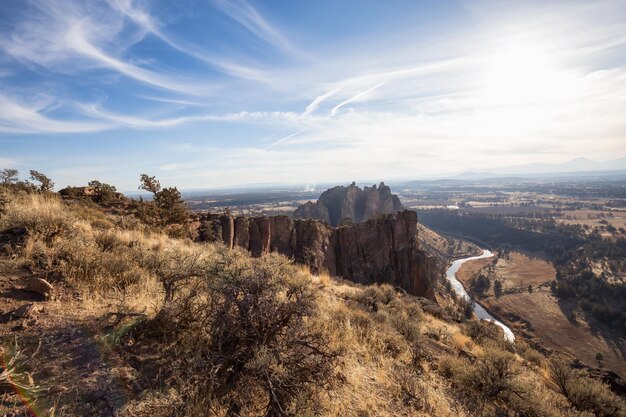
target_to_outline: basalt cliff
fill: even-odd
[[[255,258],[270,252],[278,252],[309,266],[313,274],[325,271],[334,276],[339,276],[358,283],[387,283],[401,288],[413,295],[434,298],[432,281],[440,272],[437,260],[418,247],[417,214],[411,211],[402,211],[392,214],[382,215],[364,222],[333,227],[323,221],[308,219],[293,219],[287,216],[259,217],[238,217],[210,214],[203,216],[198,232],[198,240],[203,241],[219,241],[231,248],[238,246],[249,251]]]
[[[379,186],[375,185],[361,189],[354,182],[348,186],[337,186],[324,191],[316,202],[308,202],[297,208],[293,214],[294,218],[323,220],[332,226],[337,226],[349,221],[359,223],[375,217],[380,214],[391,214],[404,209],[398,197],[391,193],[390,187],[381,182]]]

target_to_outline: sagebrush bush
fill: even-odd
[[[502,329],[493,323],[483,320],[470,320],[465,323],[463,328],[466,335],[476,342],[482,344],[488,342],[506,350],[513,350],[513,345],[505,339]]]
[[[452,380],[456,388],[463,396],[467,405],[472,411],[474,415],[486,416],[499,415],[507,415],[504,410],[509,409],[516,411],[514,415],[527,416],[542,416],[555,415],[554,407],[536,396],[534,391],[529,388],[529,384],[536,384],[530,380],[524,380],[522,370],[516,359],[515,355],[511,353],[494,346],[486,346],[482,355],[472,361],[465,357],[446,356],[439,361],[439,372],[444,376]]]
[[[551,378],[556,390],[568,399],[575,408],[582,411],[589,411],[600,417],[622,417],[626,416],[626,403],[612,392],[607,385],[597,380],[590,378],[581,370],[574,369],[564,360],[553,354],[548,361],[548,368]]]
[[[66,278],[80,289],[87,289],[91,292],[104,293],[112,289],[121,289],[141,281],[145,274],[145,270],[137,260],[136,251],[115,241],[107,241],[103,234],[98,235],[102,239],[96,240],[80,234],[76,234],[70,239],[65,240],[58,245],[55,255],[58,268]]]
[[[526,360],[530,363],[538,367],[542,365],[544,360],[544,356],[541,353],[534,349],[527,343],[523,341],[518,341],[516,344],[516,349],[519,354]]]
[[[180,297],[174,297],[154,320],[146,325],[145,337],[158,334],[170,349],[163,352],[169,360],[168,372],[171,378],[182,382],[187,405],[180,411],[181,415],[210,415],[209,404],[217,405],[229,415],[250,414],[270,416],[298,415],[308,409],[314,409],[320,404],[315,399],[319,392],[327,388],[332,381],[333,366],[339,353],[329,349],[328,335],[310,319],[316,311],[316,298],[307,277],[301,274],[282,257],[270,256],[253,260],[238,251],[206,275],[202,283],[194,287],[195,291]],[[167,328],[166,332],[154,331]]]
[[[146,252],[143,261],[143,265],[151,271],[158,279],[162,283],[165,293],[165,302],[170,302],[174,300],[181,287],[185,286],[191,280],[202,277],[209,273],[214,266],[213,263],[212,250],[208,247],[203,247],[198,245],[192,246],[180,244],[160,251],[154,250]]]
[[[508,395],[512,393],[518,394],[520,390],[514,379],[518,372],[514,356],[508,352],[494,348],[484,350],[484,356],[476,361],[463,372],[459,374],[457,380],[463,388],[478,392],[482,398],[492,399]]]
[[[377,309],[379,305],[386,305],[396,298],[396,291],[390,284],[382,284],[378,285],[371,285],[367,287],[362,291],[357,294],[355,299],[360,303],[367,308]]]

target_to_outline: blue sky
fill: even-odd
[[[582,156],[602,161],[626,155],[626,3],[620,0],[586,2],[512,1],[388,1],[346,0],[286,1],[218,0],[177,1],[87,0],[3,0],[0,4],[0,168],[36,169],[48,174],[59,186],[84,184],[93,178],[112,183],[122,190],[135,190],[140,172],[158,176],[164,184],[186,189],[261,183],[301,183],[373,181],[453,174],[469,169],[481,170],[533,162],[560,162]]]

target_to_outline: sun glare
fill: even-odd
[[[564,71],[560,70],[549,53],[539,47],[528,45],[519,45],[513,44],[507,46],[502,50],[495,53],[486,60],[486,67],[484,75],[485,97],[488,102],[495,105],[543,103],[547,101],[558,100],[567,92],[563,85],[566,79]]]

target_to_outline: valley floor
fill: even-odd
[[[623,353],[624,343],[619,337],[608,339],[600,332],[595,331],[580,315],[573,313],[567,304],[557,299],[551,292],[550,284],[555,278],[554,268],[544,259],[512,251],[508,259],[500,258],[493,269],[491,287],[484,295],[472,293],[487,309],[495,313],[517,333],[551,350],[565,351],[573,355],[591,367],[603,367],[609,369],[626,379],[626,360]],[[491,259],[468,262],[462,266],[457,276],[469,291],[471,281],[481,273],[488,276]],[[498,298],[494,296],[493,285],[496,278],[503,283],[503,294]],[[597,353],[601,354],[602,360],[596,359]],[[530,285],[533,292],[527,291]]]

